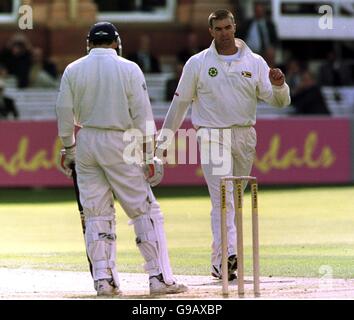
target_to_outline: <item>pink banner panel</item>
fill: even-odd
[[[256,126],[258,139],[257,156],[252,174],[259,178],[259,182],[265,184],[342,183],[350,181],[350,123],[347,119],[327,118],[312,118],[299,118],[259,120]],[[5,187],[71,186],[71,181],[58,171],[57,166],[58,156],[61,146],[57,134],[56,121],[37,122],[33,121],[0,121],[0,186]],[[196,164],[168,164],[165,168],[165,175],[162,185],[198,185],[205,184],[200,165]],[[179,150],[189,150],[188,139],[186,144],[178,139],[177,155]],[[193,128],[190,121],[185,121],[181,129]],[[157,126],[161,127],[163,121],[157,121]],[[190,159],[188,153],[186,158]]]
[[[191,139],[184,140],[184,136],[180,133],[181,131],[191,129],[195,131],[192,124],[190,120],[186,120],[179,129],[179,133],[175,137],[177,141],[176,146],[175,158],[173,164],[167,163],[164,169],[164,178],[160,185],[206,185],[200,164],[199,152],[195,143],[194,139],[192,149],[196,151],[197,157],[197,161],[190,161],[191,157],[189,151],[189,143],[191,143]],[[163,122],[162,120],[156,120],[156,125],[159,130],[162,126]],[[179,151],[182,151],[183,155],[185,151],[185,159],[180,157],[179,156]],[[185,164],[174,164],[177,163],[181,163],[182,158]]]
[[[343,118],[313,117],[296,117],[283,119],[259,119],[256,125],[257,137],[257,154],[251,174],[257,177],[260,183],[267,184],[300,184],[343,183],[351,181],[350,120]],[[167,168],[164,183],[169,184],[193,184],[204,183],[200,166],[192,164],[188,166],[182,165],[176,166],[172,169]],[[181,128],[185,129],[192,128],[191,121],[186,121]],[[157,122],[158,127],[162,126],[162,122]]]
[[[331,183],[348,182],[351,180],[350,131],[350,120],[343,118],[336,118],[320,117],[316,118],[308,117],[303,117],[299,118],[291,118],[275,120],[266,120],[258,121],[256,127],[258,137],[257,158],[254,165],[252,174],[258,177],[261,182],[267,184],[280,183]]]
[[[44,186],[59,186],[70,185],[70,180],[59,171],[56,164],[59,158],[59,154],[61,145],[59,139],[57,139],[57,127],[55,122],[29,121],[0,121],[0,186],[5,186],[12,187],[16,186],[20,187],[31,186],[35,187]]]

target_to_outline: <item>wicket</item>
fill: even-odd
[[[233,181],[234,191],[235,220],[237,235],[237,272],[238,296],[244,296],[244,264],[243,241],[243,219],[242,215],[243,203],[242,205],[243,189],[242,182],[246,181],[250,182],[252,203],[252,238],[253,260],[253,270],[254,292],[255,296],[260,296],[259,252],[258,218],[258,200],[257,202],[258,191],[257,178],[249,176],[227,176],[220,179],[221,201],[221,229],[222,251],[222,294],[228,296],[228,252],[227,229],[226,192],[226,181]]]

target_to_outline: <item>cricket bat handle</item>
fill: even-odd
[[[83,209],[80,199],[80,193],[77,180],[77,175],[75,167],[75,166],[74,162],[70,167],[70,168],[72,171],[72,175],[75,192],[76,199],[80,215],[81,222],[83,234],[85,238],[85,235],[86,230],[85,219]],[[92,266],[92,264],[87,253],[87,249],[86,251],[86,254],[88,262],[89,262],[89,266],[91,274],[92,275],[93,275]]]

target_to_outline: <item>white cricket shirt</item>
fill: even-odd
[[[88,127],[123,131],[133,128],[139,129],[145,137],[147,123],[153,121],[153,115],[144,76],[137,64],[118,56],[115,49],[95,48],[90,50],[88,55],[77,60],[67,66],[62,77],[59,94],[57,100],[56,107],[59,135],[62,139],[65,146],[73,145],[74,141],[74,124],[83,127]]]
[[[272,86],[269,77],[269,67],[262,57],[252,52],[241,39],[234,39],[240,53],[239,58],[229,63],[223,60],[218,53],[213,42],[209,48],[191,57],[184,66],[183,72],[164,123],[163,128],[171,129],[175,132],[181,124],[188,108],[192,107],[191,119],[194,126],[199,127],[224,128],[234,126],[253,126],[256,122],[256,115],[257,99],[263,100],[269,104],[278,107],[286,106],[290,104],[289,88],[287,84],[280,86]]]

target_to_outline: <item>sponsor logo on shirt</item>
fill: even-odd
[[[253,77],[252,76],[252,73],[248,71],[243,71],[241,72],[242,76],[249,78]]]
[[[214,77],[216,77],[218,73],[218,70],[214,67],[210,67],[212,68],[209,68],[208,72],[209,76]]]

